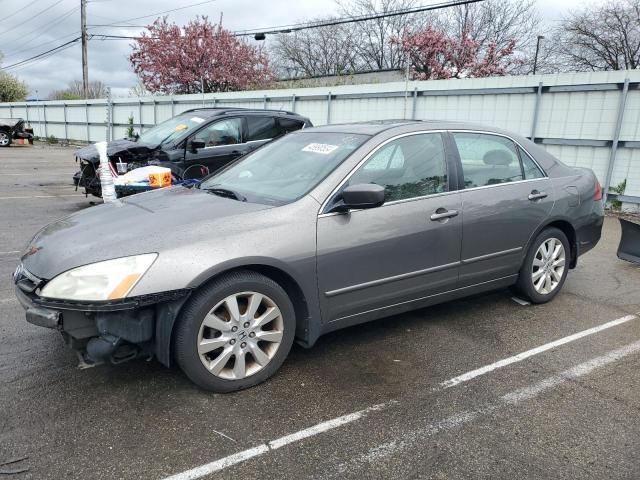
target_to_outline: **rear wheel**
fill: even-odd
[[[6,147],[10,146],[11,142],[11,137],[9,133],[5,131],[0,131],[0,147]]]
[[[221,277],[196,294],[182,312],[177,324],[174,343],[177,362],[188,377],[201,388],[217,392],[228,392],[251,387],[269,378],[281,366],[293,343],[295,328],[295,316],[293,306],[285,291],[276,282],[253,271],[239,271]]]
[[[545,303],[553,299],[561,289],[565,281],[568,272],[570,253],[569,243],[566,236],[561,230],[552,227],[544,230],[536,237],[529,250],[521,268],[516,286],[517,293],[534,303]]]

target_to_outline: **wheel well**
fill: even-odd
[[[571,251],[570,253],[571,255],[570,268],[575,268],[577,261],[577,242],[576,233],[574,228],[569,222],[561,220],[557,220],[546,225],[545,228],[550,227],[554,227],[560,229],[566,236],[569,241]]]
[[[270,278],[280,285],[286,292],[293,304],[295,312],[298,329],[304,321],[309,318],[309,312],[307,302],[303,292],[299,285],[292,277],[282,270],[268,265],[249,265],[241,268],[253,270]]]
[[[306,299],[302,290],[296,281],[288,274],[279,268],[261,264],[249,264],[223,271],[218,273],[199,286],[198,289],[222,275],[241,270],[250,270],[261,274],[271,279],[280,285],[285,291],[291,300],[294,307],[296,318],[297,334],[302,333],[306,327],[305,322],[309,317],[309,312]]]
[[[306,337],[307,323],[309,316],[309,311],[306,299],[301,288],[298,284],[292,277],[282,270],[271,266],[259,264],[250,264],[222,271],[211,277],[197,287],[202,288],[221,275],[227,274],[231,272],[243,270],[250,270],[261,274],[271,279],[280,285],[285,291],[291,300],[294,307],[296,318],[296,335],[303,338]],[[170,366],[170,360],[173,356],[174,332],[183,304],[181,304],[177,307],[177,311],[172,315],[171,324],[166,335],[161,338],[156,338],[156,354],[161,362],[166,366]]]

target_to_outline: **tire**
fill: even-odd
[[[12,141],[10,133],[9,133],[5,131],[0,131],[0,147],[8,147],[11,145]]]
[[[515,288],[518,294],[533,303],[537,304],[549,302],[555,297],[562,288],[568,274],[570,258],[570,247],[566,235],[560,230],[550,226],[539,233],[530,247],[521,267]],[[550,257],[545,256],[545,251],[550,251]]]
[[[271,279],[253,271],[238,271],[221,276],[194,294],[179,316],[174,332],[174,353],[177,363],[190,380],[203,389],[215,392],[224,393],[252,387],[271,377],[283,363],[291,348],[294,339],[296,323],[294,308],[290,299],[282,287]],[[251,306],[256,313],[251,314]]]

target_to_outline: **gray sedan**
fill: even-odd
[[[166,366],[175,361],[192,381],[208,390],[226,392],[253,386],[270,377],[282,364],[294,341],[308,347],[329,331],[482,292],[509,287],[533,303],[547,302],[557,295],[579,256],[595,246],[600,237],[603,219],[602,190],[591,170],[567,166],[525,138],[495,129],[455,123],[397,121],[328,126],[301,130],[264,146],[190,188],[179,186],[135,195],[122,200],[121,205],[107,204],[75,213],[43,228],[30,242],[15,273],[16,292],[30,323],[59,330],[68,344],[81,353],[86,361],[120,363],[137,357],[155,357]]]

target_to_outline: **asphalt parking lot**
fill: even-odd
[[[57,332],[28,325],[14,296],[11,278],[21,250],[40,226],[91,205],[70,183],[76,168],[71,148],[11,147],[0,152],[0,473],[28,469],[10,478],[177,478],[371,479],[384,478],[640,478],[640,267],[616,259],[619,230],[617,219],[607,217],[601,243],[572,270],[562,292],[550,304],[535,306],[517,304],[506,290],[445,304],[332,333],[308,350],[295,346],[280,372],[270,381],[247,391],[223,395],[199,391],[176,368],[168,369],[153,361],[78,369],[76,355],[65,348]]]

